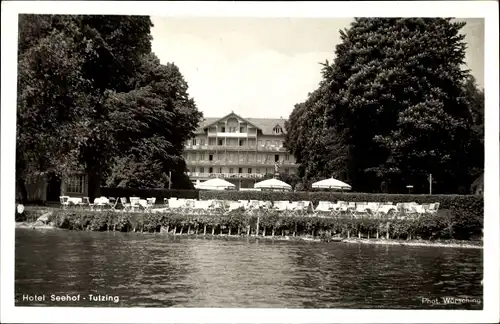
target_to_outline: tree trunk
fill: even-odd
[[[213,236],[215,232],[215,228],[213,225],[212,227],[212,236]]]
[[[295,238],[297,231],[297,224],[295,224],[295,227],[293,235]]]
[[[174,231],[173,234],[176,235],[176,231],[177,227],[177,226],[174,227]]]
[[[228,236],[231,236],[231,227],[229,227],[228,232]]]
[[[367,235],[367,239],[370,239],[370,233],[368,231]]]
[[[250,225],[247,225],[247,236],[250,236],[250,229],[251,231]]]
[[[188,227],[187,233],[189,236],[190,232],[190,224]]]
[[[379,231],[377,228],[376,237],[378,240],[379,238]]]
[[[312,229],[312,236],[314,239],[315,235],[315,229]]]
[[[272,236],[274,239],[275,231],[274,226],[272,229]]]
[[[166,230],[167,235],[169,231],[169,225],[167,225]]]
[[[203,235],[206,235],[206,231],[207,225],[204,225],[204,230]]]
[[[264,226],[263,231],[263,235],[265,238],[266,234],[266,229]]]
[[[28,196],[26,187],[24,179],[18,178],[17,179],[17,186],[19,190],[21,196],[21,200],[23,204],[26,204],[28,201]]]
[[[350,231],[348,231],[347,233],[347,237],[349,240],[350,236]]]
[[[256,236],[260,235],[259,234],[259,227],[260,217],[259,215],[257,219],[256,230]]]
[[[101,196],[100,187],[100,182],[101,178],[98,172],[92,171],[93,172],[88,172],[88,196],[90,201],[94,201],[94,199]]]
[[[358,238],[361,239],[361,233],[362,232],[358,231]]]
[[[240,236],[241,234],[241,226],[238,226],[238,234],[236,235]]]
[[[390,238],[389,231],[390,227],[390,223],[388,222],[387,221],[386,228],[386,239],[388,240]]]

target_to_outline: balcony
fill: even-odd
[[[264,177],[264,174],[260,174],[238,173],[209,173],[193,172],[189,172],[186,174],[190,177],[197,178],[214,178],[235,179],[260,179]]]
[[[287,149],[285,147],[271,146],[252,146],[246,145],[242,146],[236,145],[210,145],[204,144],[206,145],[186,145],[185,150],[191,151],[216,150],[220,151],[224,150],[228,150],[232,151],[234,150],[238,151],[267,152],[287,152]]]
[[[186,163],[189,166],[228,166],[235,165],[235,166],[239,165],[258,166],[273,166],[277,163],[272,161],[262,161],[228,160],[211,160],[213,161],[205,160],[187,160]],[[277,164],[280,166],[296,166],[295,162],[289,161],[281,161]]]

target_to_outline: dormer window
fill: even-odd
[[[283,132],[282,128],[280,128],[282,127],[278,125],[274,127],[273,132],[275,134],[282,134]]]

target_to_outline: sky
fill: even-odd
[[[172,62],[177,65],[188,83],[190,96],[196,101],[198,109],[207,117],[221,117],[233,111],[243,117],[278,118],[288,118],[296,104],[305,100],[308,94],[316,89],[321,79],[321,66],[318,62],[333,61],[335,47],[340,41],[339,30],[349,27],[352,18],[246,18],[226,17],[222,18],[208,17],[153,17],[152,48],[162,63]],[[484,19],[462,19],[468,23],[462,30],[467,42],[466,63],[480,86],[484,87]]]

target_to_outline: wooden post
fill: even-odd
[[[207,225],[204,225],[204,230],[203,235],[206,235],[206,231]]]
[[[259,227],[260,217],[259,215],[257,219],[256,230],[256,236],[260,235],[259,234]]]

